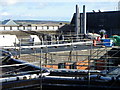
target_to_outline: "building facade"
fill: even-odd
[[[96,33],[100,33],[98,32],[102,29],[106,30],[107,34],[110,35],[114,35],[115,34],[120,35],[120,11],[112,11],[108,12],[87,12],[86,15],[86,28],[87,32]],[[71,25],[74,29],[75,25],[75,17],[76,19],[75,15],[74,13],[74,15],[71,22]],[[80,21],[81,19],[81,18],[83,14],[84,13],[80,13]],[[81,22],[80,25],[81,27]]]
[[[120,0],[118,3],[118,11],[120,11]]]
[[[22,30],[27,31],[55,31],[60,30],[58,29],[64,26],[64,24],[60,25],[61,24],[19,24],[14,21],[9,19],[10,20],[7,20],[3,21],[1,25],[0,26],[0,31],[18,31]]]

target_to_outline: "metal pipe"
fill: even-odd
[[[86,34],[86,14],[85,5],[83,5],[83,34]]]
[[[76,5],[76,9],[75,20],[75,28],[76,40],[78,40],[78,36],[80,32],[80,16],[79,9],[78,5]]]

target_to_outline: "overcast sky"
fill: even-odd
[[[86,5],[86,10],[87,12],[91,12],[92,10],[99,11],[97,10],[106,11],[113,11],[117,10],[119,0],[0,0],[0,20],[12,19],[15,20],[45,20],[62,21],[71,21],[73,14],[75,11],[75,5],[78,4],[80,9],[80,12],[82,12],[82,9],[83,5]]]

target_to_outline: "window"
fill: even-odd
[[[25,30],[25,26],[23,26],[23,30]]]
[[[37,30],[37,26],[35,26],[36,31]]]
[[[12,30],[12,26],[10,26],[10,30]]]
[[[47,29],[49,29],[49,26],[47,26]]]
[[[4,29],[5,31],[5,27],[4,25]]]
[[[18,31],[19,30],[19,26],[17,26]]]
[[[43,25],[42,28],[43,29],[44,29]]]

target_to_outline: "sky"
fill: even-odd
[[[92,12],[92,10],[96,10],[94,11],[98,12],[98,10],[105,11],[116,11],[118,6],[118,1],[120,0],[0,0],[0,21],[7,20],[5,19],[22,20],[42,20],[59,21],[71,21],[72,18],[74,13],[75,13],[75,9],[76,3],[79,6],[80,10],[81,13],[83,5],[86,5],[86,11],[88,12]]]

